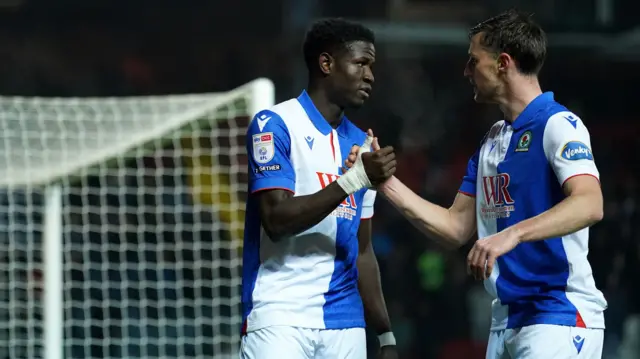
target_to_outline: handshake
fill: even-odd
[[[363,145],[359,146],[354,145],[345,163],[346,171],[342,176],[338,178],[337,182],[347,194],[352,194],[364,188],[369,188],[376,187],[384,183],[395,173],[396,167],[395,153],[393,147],[389,146],[381,149],[377,139],[373,134],[372,130],[368,129],[367,137]]]

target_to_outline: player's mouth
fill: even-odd
[[[367,98],[369,98],[371,90],[370,88],[362,88],[358,90],[358,92],[359,94],[366,99]]]

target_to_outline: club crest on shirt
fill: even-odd
[[[273,132],[267,132],[253,135],[253,156],[254,160],[258,163],[263,164],[267,163],[273,159],[275,152],[274,145]]]
[[[532,140],[532,135],[531,131],[525,131],[521,136],[518,141],[515,151],[518,152],[524,152],[528,151]]]

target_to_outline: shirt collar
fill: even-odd
[[[332,130],[331,126],[326,120],[316,107],[312,100],[309,96],[306,90],[304,89],[297,99],[305,111],[307,115],[316,128],[320,132],[325,136],[330,134]],[[343,116],[340,123],[336,129],[339,134],[345,134],[342,132],[345,132],[347,127],[345,123],[346,118],[347,117]]]
[[[536,114],[547,105],[554,100],[554,96],[553,92],[544,92],[536,97],[531,103],[529,103],[512,124],[513,130],[518,130],[522,128],[531,122],[536,119]]]

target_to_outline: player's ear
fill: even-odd
[[[333,66],[333,61],[334,63],[333,57],[329,54],[325,52],[320,54],[319,59],[319,64],[320,70],[323,74],[328,75],[330,74]]]
[[[500,53],[497,58],[497,62],[498,70],[501,71],[505,71],[512,62],[513,60],[510,55],[509,55],[505,53]]]

